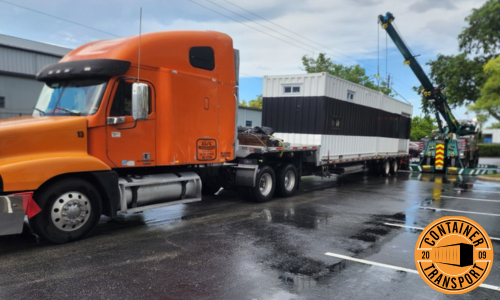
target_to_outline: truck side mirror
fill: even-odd
[[[133,83],[132,88],[132,116],[134,120],[147,120],[149,111],[149,88],[147,84],[139,83]]]

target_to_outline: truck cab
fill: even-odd
[[[114,217],[118,211],[127,212],[140,211],[147,207],[158,206],[166,200],[177,203],[185,203],[201,200],[201,172],[192,172],[201,165],[220,164],[234,159],[237,144],[236,127],[237,87],[237,56],[230,37],[225,34],[211,31],[175,31],[150,33],[138,36],[92,42],[70,52],[58,63],[44,67],[37,75],[37,80],[45,83],[31,117],[0,120],[0,195],[4,204],[9,207],[14,203],[22,203],[26,213],[28,206],[39,207],[30,216],[30,224],[35,233],[53,242],[60,243],[78,239],[89,233],[98,221],[102,213]],[[18,233],[24,215],[2,229],[0,234]]]

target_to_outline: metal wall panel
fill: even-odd
[[[51,64],[56,63],[61,59],[59,57],[27,51],[23,50],[0,46],[0,71],[13,73],[25,75],[30,75],[34,76],[40,70],[45,66]]]
[[[310,74],[293,75],[279,76],[264,76],[263,83],[263,96],[270,97],[297,96],[323,96],[325,88],[325,73],[312,73]],[[301,84],[301,91],[299,94],[287,95],[283,94],[283,86],[291,84]]]
[[[36,74],[35,73],[34,66],[34,54],[31,52],[19,50],[14,49],[0,46],[0,71],[16,73],[32,75]]]
[[[0,96],[5,97],[5,108],[0,109],[0,119],[15,117],[22,115],[31,115],[43,85],[43,83],[33,79],[10,76],[0,74]]]
[[[401,153],[407,153],[406,149],[403,149],[405,144],[407,148],[408,140],[403,140],[390,138],[370,137],[348,136],[319,135],[315,134],[307,134],[285,133],[278,132],[273,135],[289,143],[303,145],[320,145],[320,156],[324,159],[328,157],[331,159],[339,159],[339,156],[350,157],[359,155],[364,156],[393,155]]]
[[[399,152],[399,139],[391,138],[378,137],[377,144],[377,154],[380,155],[387,155],[397,153]]]
[[[243,107],[238,107],[237,116],[237,126],[241,126],[246,127],[246,121],[252,121],[252,127],[259,126],[259,128],[262,124],[262,113],[263,112],[250,109],[247,109]]]
[[[35,72],[39,72],[42,68],[48,65],[57,63],[59,62],[61,58],[59,57],[52,56],[43,54],[35,53]]]
[[[322,135],[308,134],[283,133],[278,132],[272,135],[274,136],[285,141],[285,142],[302,145],[321,145],[322,143]]]
[[[359,136],[373,136],[408,139],[410,127],[411,119],[407,117],[397,114],[351,102],[325,97],[272,97],[274,98],[263,97],[263,116],[262,125],[274,128],[277,132],[290,133],[315,134]],[[338,122],[339,126],[335,126]]]
[[[409,140],[403,139],[399,139],[398,142],[399,143],[398,147],[398,151],[401,152],[408,153],[409,147]]]
[[[339,136],[323,135],[322,138],[321,150],[320,153],[321,157],[327,157],[328,155],[332,158],[340,155],[344,156],[357,155],[376,155],[376,137],[343,136]]]

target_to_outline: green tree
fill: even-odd
[[[263,101],[262,95],[258,95],[257,98],[258,99],[251,100],[248,105],[250,107],[262,109]]]
[[[486,81],[481,89],[481,97],[472,105],[470,107],[472,110],[482,112],[487,112],[496,119],[500,121],[500,55],[498,57],[489,61],[484,67],[484,71],[487,77]]]
[[[459,36],[459,44],[460,50],[470,53],[474,52],[477,54],[482,53],[487,54],[498,53],[500,49],[500,0],[489,0],[478,9],[473,9],[473,13],[464,20],[468,22],[468,26],[463,29]]]
[[[428,115],[423,116],[425,117],[416,116],[412,118],[410,138],[410,140],[415,141],[417,141],[426,136],[430,136],[432,131],[437,129],[437,126],[435,124],[435,120]]]
[[[500,122],[496,122],[496,123],[491,124],[487,129],[500,129]]]
[[[394,96],[390,87],[388,87],[386,82],[381,81],[379,77],[374,76],[380,84],[380,86],[376,83],[366,74],[366,70],[359,65],[347,66],[333,63],[330,58],[327,58],[325,53],[320,53],[317,59],[304,55],[301,59],[307,73],[327,72],[330,74],[369,88],[383,93],[387,95]]]
[[[483,66],[494,57],[497,57],[500,50],[500,0],[489,0],[482,5],[479,9],[473,9],[472,13],[465,19],[467,25],[458,36],[460,54],[456,55],[445,55],[439,54],[436,60],[431,61],[427,63],[431,68],[430,77],[437,85],[440,84],[446,86],[445,95],[451,107],[460,106],[466,104],[472,104],[482,97],[482,88],[488,77],[483,70]],[[424,112],[429,112],[430,105],[424,98],[422,101]],[[422,91],[421,87],[414,90]]]
[[[248,104],[246,100],[243,100],[239,102],[239,106],[248,107]]]

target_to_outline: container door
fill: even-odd
[[[114,163],[116,167],[130,167],[155,166],[155,116],[153,108],[153,96],[151,84],[149,93],[150,97],[149,113],[148,120],[139,121],[135,122],[132,117],[132,87],[133,81],[126,80],[122,80],[115,83],[116,88],[113,95],[113,100],[108,106],[107,117],[108,121],[107,128],[107,157]]]

